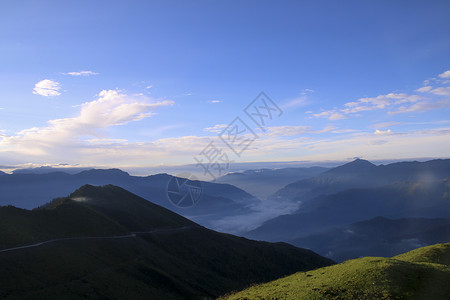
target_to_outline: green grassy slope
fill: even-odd
[[[222,297],[225,299],[450,299],[450,244],[437,244],[437,245],[425,247],[391,258],[367,257],[347,261],[343,263],[311,271],[299,273],[264,284],[254,286],[240,292]]]

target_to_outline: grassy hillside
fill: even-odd
[[[241,289],[253,283],[265,282],[303,270],[309,270],[333,264],[331,260],[322,257],[309,250],[299,248],[283,243],[258,242],[206,229],[168,210],[115,186],[97,187],[86,185],[66,198],[59,198],[38,209],[30,211],[9,207],[0,208],[0,239],[3,244],[2,248],[31,244],[37,241],[75,236],[80,238],[59,240],[35,247],[0,251],[0,287],[0,299],[14,299],[194,299],[213,298],[233,290]],[[135,231],[152,231],[133,235],[126,235]]]
[[[367,257],[347,261],[343,263],[311,271],[299,273],[264,284],[254,286],[240,292],[225,296],[221,299],[448,299],[450,295],[450,243],[425,247],[391,258]]]

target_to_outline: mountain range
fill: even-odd
[[[229,216],[233,216],[252,212],[251,204],[259,203],[259,199],[240,189],[231,185],[197,181],[201,189],[197,204],[188,208],[174,206],[168,199],[168,183],[175,177],[167,174],[160,174],[143,177],[133,176],[118,169],[93,169],[73,174],[69,174],[62,172],[54,172],[42,174],[9,174],[0,176],[0,205],[11,205],[22,208],[32,209],[45,204],[48,200],[70,193],[81,186],[87,184],[100,186],[110,184],[119,186],[133,193],[189,218],[200,224],[211,227],[211,222]]]
[[[309,248],[321,254],[339,261],[366,255],[384,256],[397,254],[403,251],[408,251],[423,245],[427,245],[438,242],[449,242],[450,223],[441,220],[450,218],[450,160],[435,160],[424,162],[405,162],[377,166],[367,161],[359,159],[347,164],[329,170],[308,179],[304,179],[288,185],[269,197],[272,201],[291,201],[299,204],[298,210],[290,214],[276,217],[265,222],[261,226],[243,235],[253,239],[271,241],[288,241],[295,245]],[[423,218],[430,219],[428,222],[441,224],[438,230],[425,231],[420,229],[426,222]],[[388,227],[392,234],[398,232],[398,237],[380,236]],[[398,231],[400,224],[411,226],[409,231]],[[362,230],[364,224],[372,228],[366,231]],[[360,235],[352,235],[351,232],[360,232]],[[387,218],[392,221],[381,222]]]
[[[118,298],[147,299],[151,297],[158,299],[196,299],[213,298],[258,282],[264,282],[299,271],[309,270],[333,264],[331,260],[322,257],[309,250],[302,249],[283,243],[257,242],[207,229],[173,212],[152,203],[119,187],[111,185],[101,186],[84,185],[67,197],[58,198],[31,211],[10,206],[0,208],[0,260],[2,267],[0,297],[7,299],[59,299],[66,298],[77,299],[86,298],[105,299]]]
[[[329,170],[310,178],[299,180],[288,185],[278,191],[270,197],[279,198],[286,198],[293,201],[298,201],[305,202],[319,195],[327,195],[348,189],[381,187],[396,182],[428,182],[450,177],[450,159],[439,159],[422,162],[401,162],[377,166],[366,160],[361,159],[357,159],[351,162]]]

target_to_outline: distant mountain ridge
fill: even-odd
[[[405,236],[405,241],[392,239],[392,251],[406,251],[418,246],[436,242],[450,242],[447,223],[428,231],[419,229],[416,224],[426,224],[418,218],[434,219],[428,222],[441,222],[437,219],[450,219],[450,160],[438,159],[425,162],[405,162],[377,166],[367,161],[358,159],[352,162],[329,170],[314,177],[296,182],[287,186],[276,193],[272,200],[300,202],[298,210],[288,215],[282,215],[266,221],[260,226],[244,235],[256,240],[278,241],[286,241],[312,249],[337,260],[353,258],[363,255],[385,255],[390,245],[381,235],[384,230],[394,232],[406,224],[415,228],[416,236],[411,234],[409,242]],[[371,225],[372,231],[362,231],[361,235],[350,235],[347,230],[357,232],[365,222]],[[390,221],[376,223],[372,220],[377,217],[393,219]],[[397,219],[409,219],[402,221]],[[407,235],[405,230],[403,236]]]
[[[299,180],[309,178],[328,170],[328,168],[319,167],[299,168],[262,169],[247,170],[242,172],[235,172],[227,174],[217,179],[217,183],[227,183],[238,187],[261,199],[265,199],[286,185]]]
[[[190,218],[206,226],[211,222],[226,216],[247,213],[252,211],[250,205],[259,202],[259,199],[236,187],[228,184],[221,184],[206,182],[201,182],[202,193],[198,202],[195,206],[188,208],[179,208],[170,203],[167,194],[167,186],[173,176],[166,174],[161,174],[144,177],[132,176],[125,172],[118,169],[91,169],[73,175],[62,172],[57,172],[42,174],[7,174],[0,177],[0,205],[13,205],[18,207],[31,209],[44,204],[50,199],[68,194],[83,185],[88,184],[100,186],[110,184],[119,186],[155,203]]]
[[[444,219],[414,218],[392,219],[381,217],[377,217],[372,219],[355,223],[325,232],[290,241],[291,244],[310,249],[320,254],[339,262],[358,257],[365,256],[376,256],[389,257],[424,246],[431,245],[438,243],[444,243],[450,241],[450,218]]]
[[[254,230],[245,235],[250,238],[274,241],[286,241],[326,231],[345,225],[373,218],[379,216],[390,218],[422,217],[431,218],[450,218],[450,179],[444,179],[439,181],[426,183],[406,182],[399,182],[380,187],[350,189],[333,194],[319,196],[305,203],[297,212],[290,215],[283,215],[267,221]]]
[[[288,185],[278,191],[271,197],[289,199],[293,201],[300,201],[304,202],[320,195],[326,195],[353,188],[366,188],[377,187],[393,183],[399,181],[431,181],[446,178],[450,178],[450,159],[439,159],[422,162],[402,162],[376,166],[368,161],[360,159],[351,162],[324,172],[314,177],[298,181]]]

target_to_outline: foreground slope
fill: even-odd
[[[225,296],[224,299],[448,299],[450,295],[450,244],[439,244],[422,248],[392,258],[368,257],[347,261],[340,264],[311,271],[299,273],[268,283],[254,286],[235,294]]]
[[[198,225],[185,218],[115,186],[96,187],[87,185],[65,198],[59,198],[40,208],[30,211],[9,207],[1,207],[0,230],[0,264],[2,268],[0,275],[0,298],[43,299],[119,298],[138,299],[193,299],[212,298],[236,289],[241,289],[250,284],[269,281],[302,270],[310,270],[334,263],[310,251],[282,243],[257,242],[234,236],[215,232]],[[31,245],[27,248],[6,250],[20,245]],[[49,239],[47,243],[32,245]]]

